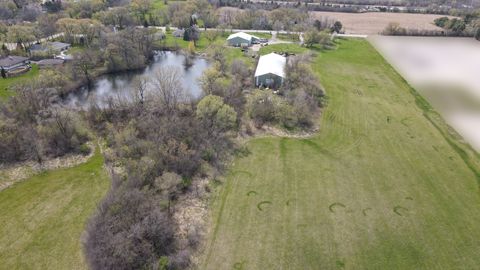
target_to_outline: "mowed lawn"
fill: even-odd
[[[0,192],[0,269],[87,269],[82,252],[81,235],[84,230],[86,222],[93,212],[97,204],[106,192],[109,186],[109,180],[103,168],[103,156],[97,152],[88,162],[73,168],[56,170],[35,176]]]
[[[235,159],[224,182],[213,202],[212,224],[200,269],[478,269],[480,262],[480,200],[477,156],[451,136],[439,132],[447,127],[419,99],[404,81],[379,55],[367,41],[361,40],[341,41],[337,50],[319,53],[313,65],[328,93],[328,105],[323,114],[319,134],[311,139],[261,138],[251,140],[247,145],[251,152],[248,156]],[[436,121],[431,123],[424,114]],[[468,163],[463,160],[470,156]]]
[[[27,80],[29,80],[39,75],[39,69],[37,65],[33,64],[31,70],[24,74],[17,76],[18,77],[4,78],[0,77],[0,102],[6,100],[10,97],[16,94],[15,93],[15,92],[10,89],[11,86],[17,83]]]

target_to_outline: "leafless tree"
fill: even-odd
[[[134,79],[133,86],[134,96],[138,103],[143,106],[145,102],[145,91],[147,90],[148,82],[147,78],[143,76],[142,76]]]
[[[177,110],[180,103],[186,100],[186,94],[184,89],[181,83],[181,75],[180,71],[176,68],[166,66],[168,67],[163,67],[157,71],[151,79],[150,84],[152,87],[152,93],[154,97],[160,104],[164,108],[169,112],[173,112]]]

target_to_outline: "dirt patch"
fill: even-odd
[[[250,120],[243,125],[241,130],[240,135],[241,136],[240,141],[245,138],[249,139],[251,137],[268,137],[272,136],[289,138],[293,138],[304,139],[313,137],[318,132],[319,128],[318,126],[313,126],[310,130],[298,131],[288,131],[274,126],[264,125],[259,128],[254,125]]]
[[[373,35],[381,33],[389,23],[394,22],[399,23],[401,27],[409,29],[426,30],[443,30],[432,23],[436,18],[443,17],[442,15],[422,14],[396,13],[368,12],[370,13],[353,13],[325,12],[315,11],[309,13],[312,18],[321,20],[322,19],[329,18],[340,21],[343,25],[344,30],[346,34],[364,34]]]
[[[206,222],[208,218],[208,205],[207,205],[209,193],[206,192],[209,182],[208,178],[194,180],[189,191],[179,197],[175,206],[173,217],[173,219],[176,224],[176,230],[175,235],[178,240],[180,250],[186,248],[191,241],[196,241],[200,242],[204,239]],[[191,258],[193,265],[197,265],[199,257],[194,254]]]
[[[93,143],[87,143],[91,151],[89,155],[68,155],[44,161],[42,164],[36,162],[30,161],[13,164],[5,165],[0,165],[0,191],[7,188],[15,183],[28,178],[34,175],[45,171],[57,169],[62,168],[67,168],[76,166],[85,162],[93,155],[95,151],[95,147]]]

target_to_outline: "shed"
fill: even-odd
[[[255,82],[256,86],[260,86],[272,88],[279,88],[283,82],[285,77],[285,69],[287,58],[281,55],[275,53],[271,53],[260,57],[257,66],[255,73]]]
[[[256,42],[261,39],[257,37],[243,32],[236,32],[238,33],[231,34],[227,39],[228,44],[231,46],[239,47],[240,46],[243,44],[247,44],[249,46],[253,45],[251,44]]]
[[[8,57],[1,58],[0,61],[0,68],[5,70],[6,72],[13,71],[19,69],[26,68],[29,63],[28,58],[20,56],[6,56]]]

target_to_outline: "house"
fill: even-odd
[[[71,46],[71,45],[67,43],[57,42],[48,42],[44,44],[35,44],[30,47],[30,51],[32,54],[39,53],[60,53],[60,52],[68,50]]]
[[[260,57],[257,66],[255,73],[255,84],[257,87],[261,86],[271,88],[279,88],[283,82],[285,77],[285,67],[287,62],[287,58],[281,55],[275,53],[271,53]]]
[[[7,75],[10,71],[12,73],[16,71],[27,69],[29,68],[28,63],[29,65],[29,61],[28,58],[20,56],[6,56],[8,57],[1,58],[0,61],[0,69],[4,70],[4,71]]]
[[[243,32],[236,32],[238,33],[231,34],[227,39],[228,44],[231,46],[239,47],[243,45],[241,44],[247,44],[245,45],[250,46],[254,43],[258,42],[261,39],[257,37]]]
[[[185,30],[181,29],[177,29],[171,34],[175,37],[179,38],[184,36],[184,34]]]
[[[44,59],[37,62],[38,66],[41,68],[53,67],[63,65],[65,61],[65,60],[57,58],[55,59]]]

